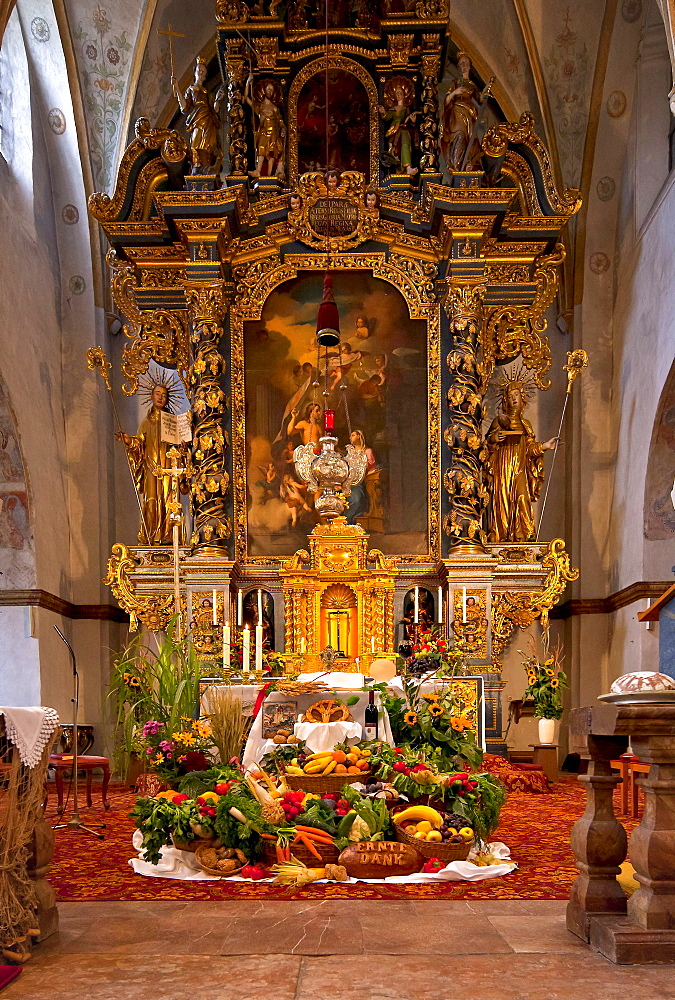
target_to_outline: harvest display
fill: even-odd
[[[309,754],[302,744],[280,746],[257,767],[245,773],[236,763],[189,773],[153,797],[139,798],[133,814],[142,838],[143,859],[156,866],[165,847],[194,852],[198,866],[210,875],[256,879],[268,878],[281,885],[300,886],[319,880],[373,879],[442,871],[451,861],[471,859],[478,866],[487,851],[488,838],[496,827],[505,794],[502,784],[490,774],[470,771],[443,772],[411,748],[395,748],[376,740]],[[312,789],[292,787],[291,782],[312,783]]]

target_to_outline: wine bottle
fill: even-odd
[[[371,690],[369,693],[369,700],[365,710],[365,723],[364,725],[366,740],[374,740],[378,738],[378,710],[374,702],[375,692]]]

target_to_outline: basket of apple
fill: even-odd
[[[443,813],[429,806],[414,805],[392,816],[397,841],[409,844],[417,849],[426,858],[435,857],[446,862],[458,860],[466,860],[473,845],[475,837],[473,829],[467,825],[467,820],[455,813]]]

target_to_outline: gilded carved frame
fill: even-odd
[[[326,253],[286,254],[283,262],[278,255],[260,260],[232,262],[237,291],[230,311],[232,416],[233,491],[236,558],[245,565],[268,565],[282,562],[289,557],[257,557],[248,555],[248,536],[244,348],[244,322],[251,320],[260,320],[265,303],[271,292],[285,282],[307,271],[324,272],[328,263]],[[428,459],[429,466],[427,539],[428,546],[426,554],[391,556],[392,561],[413,561],[435,566],[441,554],[440,509],[440,304],[434,299],[434,281],[437,271],[436,264],[391,252],[331,254],[330,265],[332,270],[366,270],[393,285],[405,299],[411,319],[425,320],[427,328]]]
[[[379,185],[379,116],[377,112],[379,101],[377,90],[371,74],[359,63],[340,54],[342,50],[329,45],[328,55],[313,60],[302,67],[295,77],[290,87],[288,101],[288,133],[289,181],[291,187],[295,187],[299,177],[298,154],[298,100],[302,88],[309,79],[325,70],[327,64],[329,69],[337,69],[352,74],[363,85],[369,99],[370,147],[370,157],[369,184]]]

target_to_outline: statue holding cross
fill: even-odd
[[[171,85],[182,113],[186,116],[185,125],[190,135],[190,155],[192,166],[192,174],[211,174],[219,172],[222,164],[222,154],[220,142],[220,126],[219,111],[226,94],[222,85],[217,92],[212,106],[208,90],[204,86],[207,74],[207,67],[203,57],[198,57],[195,63],[194,79],[183,95],[178,88],[175,72],[173,42],[175,38],[184,38],[184,34],[174,31],[171,22],[166,30],[159,30],[158,33],[169,38],[171,70]]]

